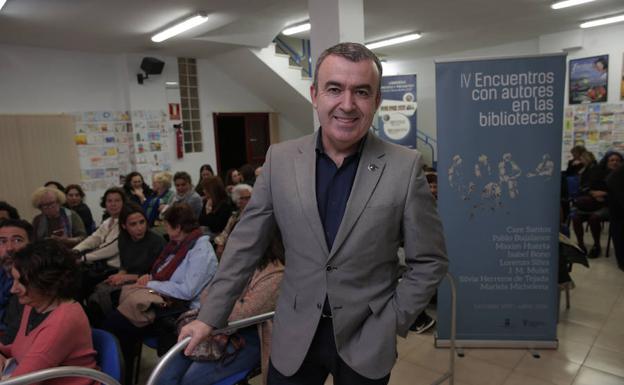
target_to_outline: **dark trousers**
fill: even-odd
[[[336,385],[384,385],[388,383],[390,374],[380,379],[371,379],[364,377],[356,372],[343,361],[338,354],[335,343],[331,318],[322,318],[320,322],[310,347],[302,364],[298,371],[292,376],[283,376],[270,362],[268,373],[268,385],[323,385],[329,374],[333,375],[333,383]]]
[[[614,250],[618,265],[620,269],[624,271],[624,218],[612,217],[610,221],[610,231]]]

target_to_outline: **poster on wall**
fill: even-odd
[[[383,76],[381,84],[381,103],[377,113],[375,128],[375,133],[381,138],[387,141],[414,149],[416,148],[417,136],[417,117],[416,113],[417,109],[416,94],[416,75],[398,75],[396,76]]]
[[[606,102],[608,93],[608,71],[609,55],[598,56],[569,60],[569,104],[593,103]]]
[[[444,226],[451,271],[456,280],[458,296],[457,309],[457,340],[465,347],[556,347],[557,297],[560,161],[566,59],[563,54],[527,57],[443,62],[436,63],[436,92],[439,164],[439,210]],[[450,335],[450,294],[448,285],[443,284],[437,298],[439,321],[437,346],[448,346]]]

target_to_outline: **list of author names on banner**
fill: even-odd
[[[459,276],[459,281],[464,284],[478,285],[480,290],[491,291],[525,291],[530,290],[545,291],[549,290],[549,281],[552,252],[551,248],[552,232],[550,227],[536,226],[507,226],[504,232],[492,235],[491,240],[494,252],[489,255],[495,255],[498,273],[491,275],[484,274]]]

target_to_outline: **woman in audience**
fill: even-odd
[[[199,217],[202,210],[203,204],[201,197],[194,191],[190,175],[186,172],[178,172],[173,176],[176,192],[169,204],[186,203],[191,207],[196,217]]]
[[[160,221],[160,216],[167,207],[168,203],[172,200],[174,193],[171,189],[172,183],[172,175],[167,172],[160,172],[153,175],[152,180],[152,185],[154,193],[153,198],[145,211],[149,226],[152,227],[158,225]]]
[[[32,223],[35,231],[35,240],[50,238],[57,239],[66,245],[70,247],[79,243],[86,235],[85,227],[81,219],[77,213],[69,209],[61,206],[67,201],[64,193],[56,188],[46,187],[40,187],[33,193],[32,200],[33,207],[38,208],[42,212],[34,218]]]
[[[202,185],[203,181],[207,179],[209,177],[215,176],[212,168],[209,164],[205,164],[200,167],[199,177],[199,181],[196,186],[195,190],[203,199],[204,195],[204,191]]]
[[[144,181],[143,176],[138,172],[135,171],[130,173],[126,176],[125,182],[123,187],[127,198],[132,201],[138,204],[145,209],[147,208],[154,193],[150,188]]]
[[[608,190],[606,181],[612,171],[616,170],[622,163],[623,159],[622,155],[616,152],[608,152],[603,158],[597,166],[591,168],[587,171],[581,172],[581,191],[582,195],[576,199],[575,204],[577,211],[572,218],[575,233],[579,247],[585,251],[587,250],[584,241],[584,235],[583,222],[588,222],[594,245],[588,254],[588,258],[596,258],[600,256],[601,251],[600,242],[601,222],[609,219],[609,211],[607,205]]]
[[[150,274],[141,275],[133,286],[138,287],[145,287],[169,302],[178,306],[185,305],[186,309],[199,308],[199,296],[201,292],[211,280],[217,268],[217,260],[209,241],[209,237],[202,234],[193,211],[189,205],[183,203],[172,205],[164,214],[165,226],[170,240],[152,266]],[[135,326],[125,315],[123,298],[118,309],[109,314],[104,323],[104,328],[109,330],[119,338],[126,365],[126,376],[130,384],[133,371],[133,359],[136,355],[142,338],[148,335],[154,335],[167,338],[166,331],[161,330],[157,317],[156,324],[140,327]]]
[[[199,225],[207,227],[211,234],[219,234],[225,227],[229,218],[233,211],[233,207],[221,179],[213,176],[204,180],[203,185],[205,196],[205,203],[199,218]]]
[[[91,331],[86,317],[81,306],[72,299],[76,293],[78,279],[75,259],[67,248],[56,240],[44,240],[28,245],[14,255],[12,273],[14,281],[11,291],[24,307],[20,326],[14,341],[9,345],[0,345],[0,360],[4,369],[4,374],[10,373],[10,376],[17,376],[48,368],[63,366],[79,366],[96,369],[96,353],[93,349]],[[69,377],[46,381],[45,384],[55,384],[90,385],[96,383],[89,379]]]
[[[241,182],[243,182],[251,186],[253,186],[255,182],[255,167],[250,164],[246,163],[239,168],[239,171],[241,175]]]
[[[578,175],[580,171],[584,168],[584,163],[581,159],[581,156],[587,151],[583,145],[575,145],[570,151],[572,158],[568,163],[567,168],[564,174],[566,176],[571,176]]]
[[[123,207],[119,216],[120,231],[117,244],[119,249],[120,267],[118,272],[110,276],[103,282],[97,285],[94,293],[89,298],[88,307],[90,320],[93,325],[98,324],[118,305],[119,295],[122,285],[136,282],[139,277],[149,272],[155,260],[162,251],[166,243],[163,237],[148,228],[147,219],[141,207],[133,202],[128,202]]]
[[[234,186],[240,183],[242,183],[242,176],[238,170],[236,169],[229,169],[226,173],[225,185],[227,193],[230,194]]]
[[[120,266],[118,244],[119,228],[118,219],[125,202],[126,198],[124,191],[117,187],[112,187],[105,191],[101,201],[101,205],[109,216],[97,229],[93,234],[74,247],[75,250],[84,254],[82,258],[84,262],[91,262],[103,260],[110,266],[117,268]]]
[[[244,341],[244,346],[236,352],[232,361],[194,361],[201,358],[202,352],[206,351],[206,342],[199,345],[190,358],[180,354],[171,361],[164,371],[158,384],[163,385],[180,384],[184,385],[201,384],[212,384],[243,370],[252,368],[261,363],[263,374],[263,383],[266,383],[266,376],[268,365],[270,349],[272,322],[267,322],[237,330],[236,332]],[[259,262],[254,274],[236,303],[228,319],[229,322],[269,312],[274,310],[284,269],[284,251],[280,236],[277,232],[267,251]],[[183,314],[180,319],[192,320],[197,316],[199,309],[195,309]],[[231,353],[235,350],[233,344],[228,342],[227,351]],[[201,306],[210,306],[210,303],[205,303]]]
[[[216,247],[215,251],[219,259],[221,257],[229,236],[240,219],[242,213],[250,199],[254,188],[246,184],[242,183],[235,186],[232,191],[232,199],[238,210],[234,211],[230,217],[224,229],[214,240]]]
[[[85,194],[82,188],[76,184],[71,184],[66,187],[65,193],[66,195],[66,204],[64,206],[76,212],[82,220],[88,235],[92,234],[95,229],[95,225],[90,208],[83,202]]]

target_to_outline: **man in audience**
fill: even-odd
[[[191,207],[197,218],[198,218],[203,207],[203,203],[201,198],[193,188],[191,177],[187,172],[182,171],[174,174],[174,182],[176,193],[172,198],[172,201],[168,204],[181,203],[187,203]]]
[[[4,201],[0,201],[0,220],[9,219],[20,219],[19,213],[18,213],[17,209],[8,203]]]
[[[341,43],[323,52],[317,61],[311,96],[322,127],[315,133],[299,139],[278,144],[269,149],[263,171],[254,185],[254,193],[240,221],[230,236],[217,273],[210,286],[197,320],[186,325],[180,332],[180,339],[191,335],[191,341],[185,350],[187,355],[217,327],[224,326],[233,306],[249,279],[276,225],[282,233],[286,257],[285,272],[276,311],[268,378],[269,384],[323,384],[330,372],[336,385],[355,384],[387,384],[396,358],[396,335],[405,336],[418,314],[425,308],[445,273],[448,265],[441,225],[433,199],[422,171],[422,157],[418,152],[382,141],[370,131],[371,123],[380,102],[381,63],[373,53],[361,44]],[[403,239],[405,243],[407,270],[400,281],[397,251]]]
[[[0,263],[2,268],[0,268],[0,330],[4,331],[0,341],[5,344],[10,343],[14,337],[19,327],[19,322],[21,318],[21,308],[15,296],[9,292],[13,283],[13,279],[10,271],[12,267],[13,263],[12,257],[14,253],[24,248],[33,238],[33,228],[27,221],[18,219],[6,219],[0,221]]]

